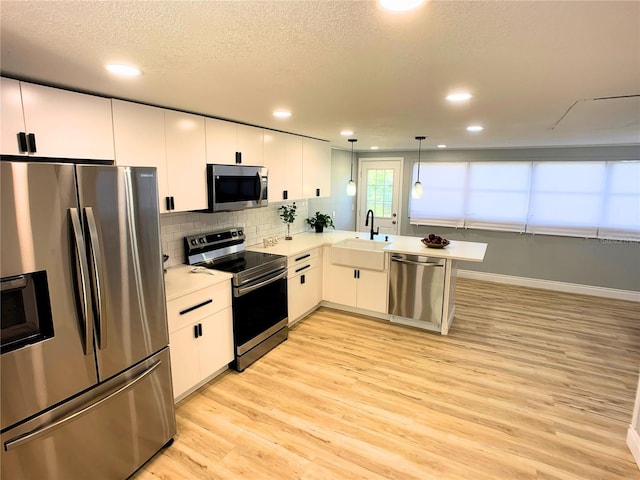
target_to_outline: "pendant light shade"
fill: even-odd
[[[353,159],[354,153],[353,149],[354,147],[354,143],[357,142],[357,139],[347,139],[351,144],[351,170],[350,179],[347,185],[346,192],[348,196],[355,196],[357,189],[356,184],[353,179]]]
[[[420,181],[420,176],[421,154],[421,142],[427,138],[424,136],[416,136],[415,139],[419,141],[419,146],[418,169],[417,180],[414,184],[412,188],[412,197],[415,199],[420,199],[423,194],[423,188]]]

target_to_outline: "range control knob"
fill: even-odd
[[[238,230],[238,235],[242,236],[243,235],[243,231],[242,230]]]
[[[197,246],[197,241],[196,239],[192,239],[191,241],[191,245],[193,246]]]
[[[199,239],[199,243],[202,244],[206,243],[205,242],[205,238],[203,237],[202,237]]]

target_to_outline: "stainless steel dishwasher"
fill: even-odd
[[[393,254],[391,258],[390,273],[389,312],[392,316],[392,321],[432,330],[439,330],[442,323],[446,259],[424,256]]]

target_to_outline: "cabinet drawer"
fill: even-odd
[[[308,271],[318,266],[318,256],[314,257],[308,257],[303,260],[289,266],[288,269],[288,279],[291,279]]]
[[[288,266],[290,269],[300,264],[304,264],[309,262],[310,260],[315,259],[317,260],[319,253],[317,248],[301,253],[296,255],[288,257]]]
[[[230,282],[224,282],[183,296],[167,302],[167,311],[169,332],[173,332],[190,324],[231,306],[231,289]]]

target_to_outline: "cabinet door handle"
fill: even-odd
[[[316,190],[316,196],[319,197],[320,197],[320,190],[318,187]]]
[[[171,210],[171,197],[165,197],[166,205],[166,210],[169,211]]]
[[[241,164],[242,162],[242,152],[235,152],[235,163],[237,164]]]
[[[28,149],[30,153],[36,153],[37,151],[36,145],[35,134],[31,133],[30,132],[27,136]]]
[[[354,270],[354,278],[357,279],[358,278],[357,275],[357,270]]]
[[[198,330],[199,336],[202,336],[203,334],[202,324],[200,322],[198,325]]]
[[[283,200],[287,200],[288,198],[288,192],[289,191],[285,190],[283,192]]]
[[[300,272],[311,267],[311,265],[307,264],[309,265],[306,265],[302,267],[295,270],[295,274],[296,273]]]
[[[207,305],[213,303],[213,299],[208,299],[198,304],[192,306],[180,311],[179,314],[182,315],[186,314],[192,311]]]
[[[300,281],[301,285],[302,285],[306,283],[306,279],[304,274],[300,276],[301,282]]]
[[[310,257],[311,255],[312,254],[308,253],[296,258],[295,259],[296,263],[297,262],[306,258]]]
[[[171,201],[170,199],[171,206],[171,210],[175,210],[174,197],[172,196],[170,197]]]
[[[194,325],[194,337],[197,339],[199,336],[199,332],[198,325]]]
[[[19,132],[17,135],[19,150],[20,153],[27,153],[28,151],[27,140],[26,133],[24,132]]]

